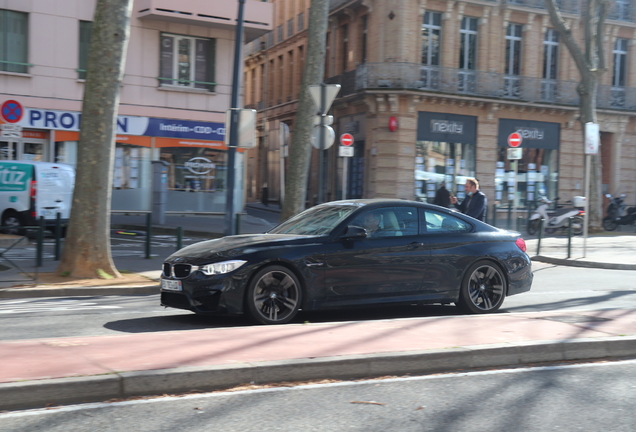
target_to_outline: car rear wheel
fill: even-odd
[[[23,225],[19,216],[15,211],[8,211],[3,214],[0,226],[5,227],[1,231],[2,234],[19,235],[24,235],[26,231],[22,227]]]
[[[302,299],[302,289],[299,281],[292,271],[282,266],[271,266],[260,270],[253,278],[248,289],[246,298],[247,308],[252,318],[257,322],[263,324],[282,324],[291,321],[299,311]]]
[[[475,314],[482,314],[497,311],[501,306],[505,298],[505,294],[507,290],[507,283],[504,275],[500,268],[494,263],[487,261],[479,261],[472,265],[468,270],[462,283],[459,300],[457,305],[465,312]]]

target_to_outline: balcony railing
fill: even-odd
[[[578,104],[577,82],[549,80],[489,72],[460,69],[424,66],[412,63],[369,63],[358,66],[356,73],[356,90],[372,88],[395,88],[425,90],[451,94],[462,94],[483,97],[563,104]]]
[[[557,0],[557,4],[561,12],[574,14],[578,14],[580,10],[580,0]],[[538,9],[546,9],[545,2],[544,0],[505,0],[505,3],[516,6],[521,6]]]

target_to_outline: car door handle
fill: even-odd
[[[408,250],[409,249],[416,249],[424,245],[422,244],[424,243],[416,242],[412,242],[407,245]]]

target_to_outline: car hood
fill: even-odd
[[[199,242],[181,249],[167,258],[167,262],[179,258],[210,259],[221,258],[231,258],[264,250],[270,248],[315,243],[320,236],[309,236],[278,234],[251,234],[249,235],[242,235],[228,236],[218,239]]]

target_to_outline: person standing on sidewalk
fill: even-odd
[[[445,182],[441,182],[440,187],[436,192],[435,197],[433,204],[448,208],[450,208],[451,201],[450,198],[450,193],[445,186]]]
[[[479,189],[479,182],[474,178],[467,178],[465,185],[466,198],[459,204],[457,204],[457,198],[453,196],[450,200],[460,212],[477,219],[483,221],[485,220],[485,216],[487,205],[487,198]]]

